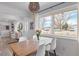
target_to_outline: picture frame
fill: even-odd
[[[30,30],[33,30],[34,28],[34,22],[30,22]]]

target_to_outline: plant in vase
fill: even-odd
[[[62,25],[62,29],[67,30],[68,28],[68,23],[66,21],[65,24]]]
[[[37,39],[39,40],[39,37],[41,33],[41,30],[36,30]]]

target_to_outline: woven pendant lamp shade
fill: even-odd
[[[33,13],[37,13],[40,8],[39,3],[40,2],[30,2],[29,5],[29,10]]]

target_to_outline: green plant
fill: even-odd
[[[39,40],[39,35],[40,37],[41,30],[36,30],[37,39]]]
[[[68,29],[68,25],[66,21],[62,26],[62,29],[67,30]]]

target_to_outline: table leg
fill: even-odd
[[[16,55],[13,51],[13,56],[15,56]]]

